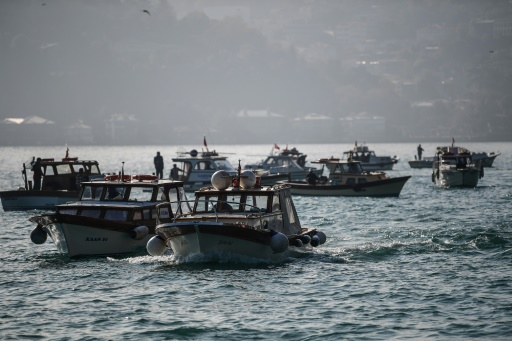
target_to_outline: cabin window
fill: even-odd
[[[89,174],[100,174],[100,172],[98,166],[99,165],[93,164],[88,168],[89,170]]]
[[[352,185],[355,184],[355,178],[347,178],[346,184],[348,185]]]
[[[167,198],[164,187],[158,187],[158,191],[156,201],[163,202],[163,201],[167,201]]]
[[[49,165],[45,167],[44,168],[44,174],[45,176],[54,175],[54,171],[53,166]]]
[[[56,166],[56,170],[57,174],[71,174],[72,172],[71,166],[68,164],[61,164]]]
[[[201,161],[195,164],[194,169],[199,170],[209,170],[214,169],[211,166],[210,161]]]
[[[110,200],[123,200],[125,191],[127,189],[124,187],[109,187],[108,186],[107,195],[105,199]]]
[[[276,212],[281,211],[279,195],[277,194],[275,194],[273,198],[272,207],[272,212]]]
[[[191,209],[190,204],[186,195],[185,191],[183,187],[179,187],[179,195],[180,203],[181,213],[184,214],[191,212]]]
[[[217,169],[221,170],[234,171],[234,169],[230,163],[225,160],[217,160],[215,163],[217,167]]]
[[[76,215],[77,213],[77,209],[64,209],[62,210],[58,210],[59,214],[70,215]]]
[[[144,209],[143,212],[143,219],[146,220],[150,220],[151,214],[151,210],[149,209]]]
[[[246,204],[245,211],[248,212],[262,212],[266,211],[267,208],[268,196],[264,196],[248,195],[246,199]]]
[[[358,183],[366,183],[367,182],[366,178],[359,178],[358,181]]]
[[[133,218],[134,222],[136,220],[141,220],[142,216],[142,212],[140,211],[135,211],[134,214]]]
[[[99,200],[101,193],[102,188],[100,186],[100,188],[89,186],[84,186],[83,189],[82,193],[81,200]]]
[[[128,211],[114,210],[106,210],[104,218],[108,220],[119,221],[126,221],[128,216]]]
[[[80,216],[95,218],[99,218],[101,213],[101,210],[97,209],[82,209]]]
[[[147,187],[143,187],[133,186],[130,191],[129,200],[134,201],[143,201],[141,202],[151,201],[152,193],[152,188]]]
[[[296,219],[295,214],[293,209],[293,205],[291,201],[291,197],[287,197],[285,198],[285,202],[287,213],[289,218],[290,224],[294,224],[296,221]]]

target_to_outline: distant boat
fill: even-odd
[[[266,159],[254,164],[246,164],[243,169],[252,170],[256,172],[266,172],[271,175],[279,175],[277,174],[285,175],[280,180],[290,179],[291,180],[300,180],[304,179],[311,169],[318,176],[322,176],[324,169],[306,165],[306,155],[300,152],[296,149],[288,150],[287,148],[275,154],[272,150]]]
[[[472,154],[467,150],[460,147],[450,147],[446,150],[440,151],[438,154],[438,160],[434,161],[432,168],[432,180],[438,187],[476,187],[480,179],[484,176],[483,166],[481,160],[477,161],[472,160]]]
[[[371,150],[365,145],[358,145],[356,141],[356,143],[352,149],[347,151],[343,151],[342,160],[348,160],[357,161],[361,162],[362,167],[367,171],[392,170],[394,165],[399,162],[399,158],[395,156],[377,156],[375,152]]]
[[[28,162],[23,163],[23,167],[21,172],[23,179],[23,185],[15,190],[9,190],[0,192],[0,197],[4,211],[31,210],[53,210],[56,205],[65,203],[71,200],[77,200],[79,193],[79,188],[77,188],[76,179],[81,167],[89,179],[102,178],[103,176],[100,171],[98,162],[93,160],[79,160],[78,157],[69,157],[66,151],[66,157],[59,160],[52,158],[47,158],[41,159],[40,165],[43,173],[40,190],[34,190],[32,182],[29,178],[30,167],[35,163],[35,158]]]
[[[390,177],[383,172],[365,172],[360,161],[353,161],[325,159],[321,159],[314,162],[321,163],[325,163],[330,170],[328,178],[322,177],[315,184],[304,181],[285,181],[279,182],[290,186],[290,192],[295,195],[320,196],[375,197],[398,197],[406,182],[412,176]]]
[[[492,167],[495,160],[501,153],[499,152],[495,153],[495,152],[486,153],[488,152],[472,152],[467,149],[463,147],[451,146],[441,146],[436,148],[436,155],[434,156],[424,157],[420,160],[412,160],[408,161],[411,168],[432,168],[434,162],[438,160],[437,154],[447,152],[452,148],[456,148],[467,153],[471,153],[472,161],[481,161],[481,165],[484,167]]]

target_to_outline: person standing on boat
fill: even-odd
[[[318,176],[314,173],[312,169],[311,168],[309,172],[306,176],[306,179],[307,183],[311,185],[315,185],[318,180]]]
[[[184,171],[179,168],[178,168],[176,164],[174,164],[173,167],[170,172],[170,178],[173,180],[179,180],[179,171]]]
[[[34,164],[31,169],[33,172],[33,178],[34,184],[33,189],[36,190],[41,190],[41,181],[43,174],[41,166],[41,158],[37,158],[36,162]]]
[[[418,160],[421,160],[422,158],[422,153],[424,150],[421,146],[421,144],[419,144],[417,148]]]
[[[162,156],[161,156],[159,151],[157,151],[157,155],[154,158],[154,163],[156,171],[156,176],[160,179],[164,178],[163,177],[164,161]]]

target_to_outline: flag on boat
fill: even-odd
[[[204,136],[204,145],[207,149],[207,146],[208,148],[206,139]]]
[[[280,150],[280,147],[276,144],[274,144],[274,149]]]

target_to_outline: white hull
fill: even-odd
[[[441,170],[439,173],[439,177],[435,176],[435,182],[437,186],[442,187],[476,187],[478,183],[480,176],[480,172],[476,169],[468,169],[466,170]]]
[[[215,223],[205,223],[200,225],[192,223],[193,224],[173,224],[172,231],[168,234],[173,236],[168,239],[168,246],[170,246],[174,254],[178,256],[188,256],[194,254],[225,254],[276,261],[282,260],[288,257],[296,257],[305,253],[312,251],[312,246],[306,245],[299,248],[291,246],[285,251],[281,253],[277,253],[273,251],[267,239],[255,236],[257,232],[246,234],[243,227],[232,229],[227,228],[232,232],[221,231],[222,225]],[[211,229],[211,234],[206,230]]]
[[[60,253],[67,254],[71,257],[80,256],[103,255],[111,255],[137,252],[145,249],[147,241],[154,235],[149,234],[144,238],[140,240],[136,240],[131,238],[128,232],[93,227],[69,223],[53,223],[42,227],[51,237]]]

